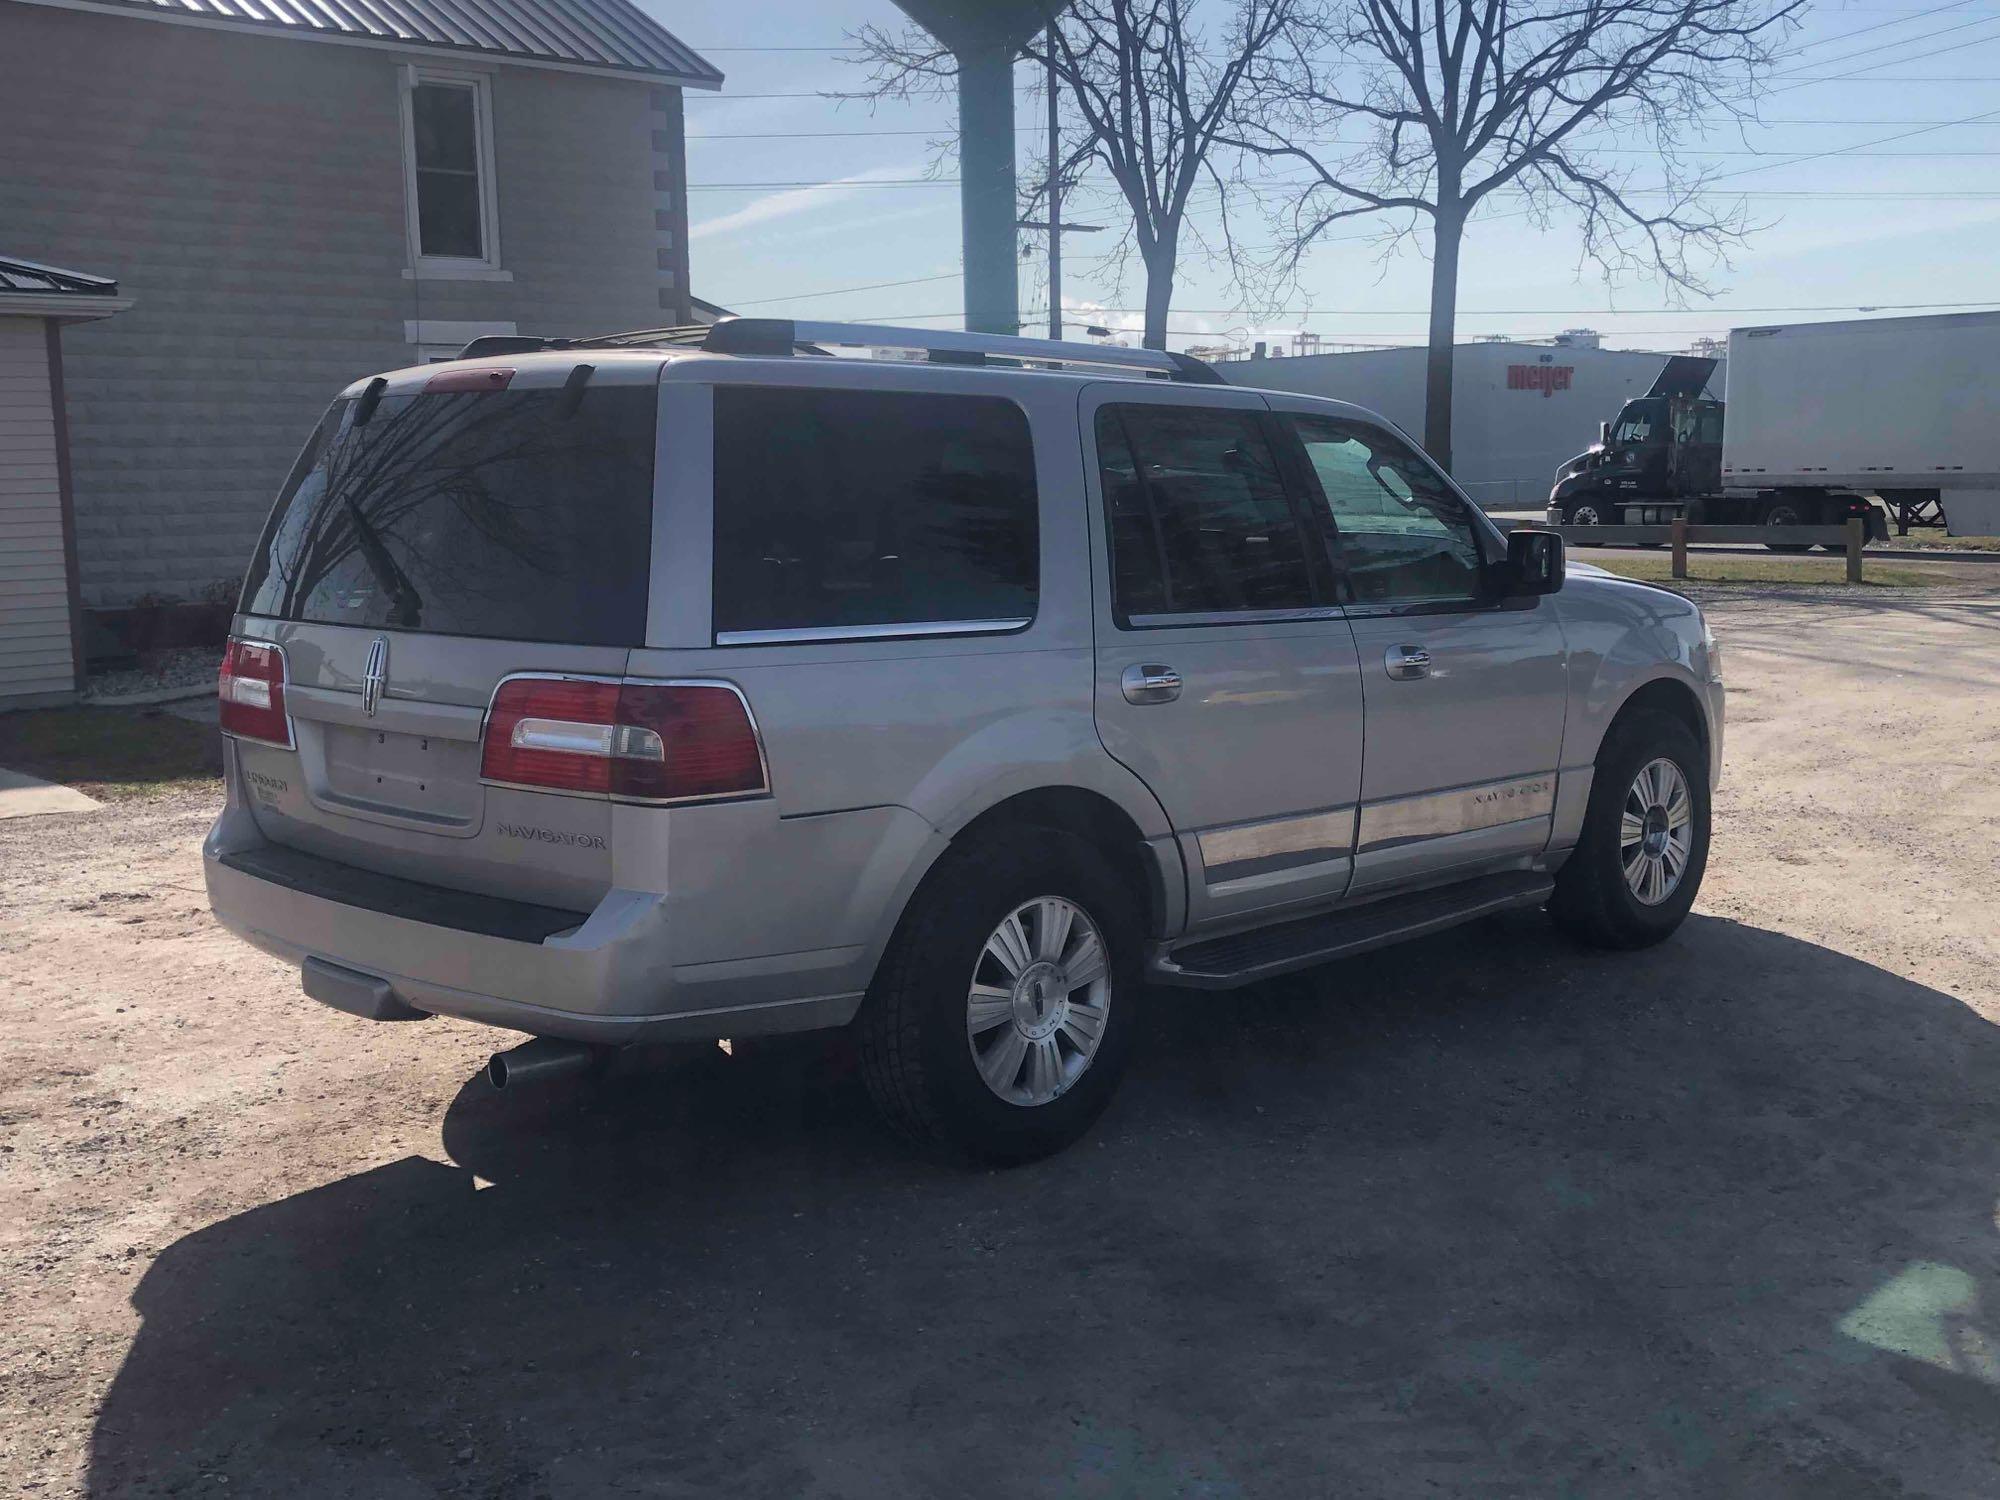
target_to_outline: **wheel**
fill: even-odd
[[[1601,501],[1589,496],[1570,503],[1565,512],[1565,524],[1573,526],[1596,526],[1608,524],[1605,509]],[[1578,545],[1602,546],[1602,543],[1579,542]]]
[[[863,1075],[875,1104],[892,1126],[921,1144],[996,1165],[1026,1162],[1055,1152],[1081,1136],[1108,1103],[1128,1057],[1141,983],[1142,922],[1138,900],[1091,844],[1055,829],[1023,828],[1001,831],[945,853],[914,897],[856,1019]]]
[[[1787,501],[1774,501],[1766,507],[1759,524],[1766,526],[1792,526],[1808,524],[1807,519],[1797,504]],[[1783,553],[1803,553],[1811,550],[1811,544],[1779,543],[1766,542],[1767,549]]]
[[[1696,897],[1705,868],[1710,838],[1710,803],[1706,762],[1696,738],[1681,720],[1661,713],[1641,713],[1615,724],[1597,758],[1592,788],[1578,845],[1558,874],[1549,910],[1562,928],[1593,946],[1628,949],[1648,946],[1666,938],[1681,924]]]

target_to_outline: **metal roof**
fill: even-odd
[[[74,8],[195,24],[211,23],[228,29],[282,33],[305,39],[375,46],[396,45],[488,55],[574,70],[620,74],[705,89],[720,88],[723,74],[628,0],[41,0]]]
[[[116,297],[119,287],[115,280],[49,266],[34,262],[0,256],[0,294],[23,293],[40,296]]]

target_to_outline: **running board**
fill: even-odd
[[[1197,940],[1166,951],[1152,962],[1149,977],[1156,983],[1207,989],[1231,988],[1436,932],[1492,913],[1544,904],[1553,889],[1553,878],[1537,871],[1495,875],[1217,938]]]

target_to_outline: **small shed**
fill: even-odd
[[[63,391],[60,329],[66,323],[105,318],[130,306],[115,281],[0,255],[0,709],[70,701],[79,689],[83,672],[77,566]]]

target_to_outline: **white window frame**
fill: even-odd
[[[491,278],[501,271],[491,100],[491,81],[488,74],[403,65],[400,93],[408,249],[411,273],[418,278],[464,276],[472,279]],[[484,255],[479,258],[426,255],[422,253],[414,129],[413,92],[420,84],[468,88],[474,96],[476,161],[479,178],[480,235]]]

